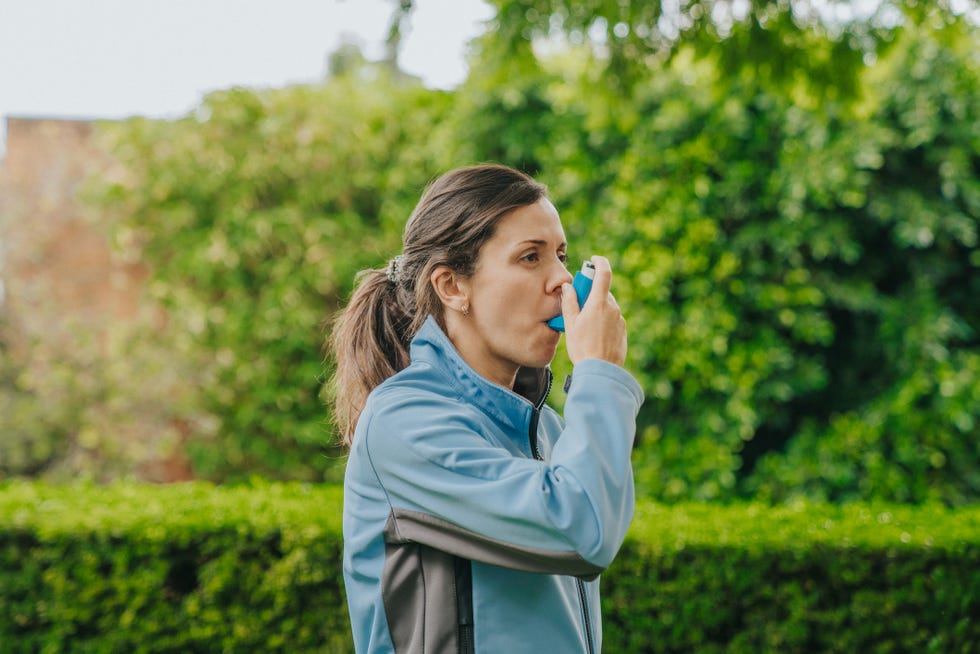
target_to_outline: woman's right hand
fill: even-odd
[[[600,359],[622,366],[625,360],[627,349],[627,336],[625,322],[616,300],[610,292],[612,274],[609,262],[604,256],[593,256],[591,260],[596,269],[591,291],[583,307],[579,308],[574,289],[568,282],[562,286],[562,313],[564,317],[567,352],[573,364],[588,358]]]

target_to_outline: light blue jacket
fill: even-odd
[[[644,397],[638,383],[623,369],[606,361],[588,360],[577,363],[565,407],[565,421],[544,403],[552,382],[549,369],[520,371],[516,393],[480,377],[460,356],[431,316],[411,343],[411,364],[373,390],[360,417],[346,470],[344,509],[344,576],[356,650],[361,653],[433,653],[600,652],[601,628],[598,576],[612,561],[626,534],[635,506],[630,460],[637,413]]]

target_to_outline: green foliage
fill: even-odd
[[[53,486],[10,481],[0,486],[0,582],[5,600],[0,609],[0,641],[7,652],[80,651],[184,652],[193,651],[343,652],[352,650],[341,575],[341,488],[332,486],[258,483],[252,486],[214,486],[202,483],[169,485]],[[623,550],[603,577],[604,650],[619,652],[780,652],[899,651],[970,652],[980,636],[976,615],[980,588],[980,508],[951,510],[937,506],[827,505],[800,502],[777,509],[749,503],[724,507],[695,504],[670,506],[641,502]]]
[[[0,478],[15,475],[34,475],[45,469],[51,461],[56,460],[70,438],[71,426],[71,406],[61,398],[54,398],[41,393],[30,385],[24,366],[11,357],[7,346],[0,341],[0,433],[3,437],[0,441]]]
[[[218,422],[212,437],[189,442],[196,473],[214,479],[232,479],[256,473],[308,480],[321,478],[336,462],[321,396],[323,322],[340,306],[358,269],[381,266],[398,246],[398,233],[433,168],[416,146],[427,127],[437,121],[446,104],[444,95],[410,83],[392,81],[382,67],[357,66],[319,86],[257,92],[237,89],[211,94],[194,114],[173,122],[136,120],[105,128],[112,150],[128,174],[121,182],[101,190],[101,204],[114,213],[116,242],[128,255],[148,263],[152,269],[151,294],[167,310],[169,342],[175,357],[190,362],[186,384],[199,393],[198,414]],[[413,108],[400,116],[397,107]]]
[[[980,394],[980,248],[977,241],[980,222],[980,61],[975,50],[975,33],[950,26],[925,39],[907,34],[874,73],[887,79],[880,83],[885,92],[869,118],[875,132],[854,146],[855,176],[865,177],[857,190],[861,199],[851,230],[861,257],[824,287],[838,334],[827,356],[830,384],[819,399],[827,406],[825,416],[807,415],[784,456],[767,456],[752,486],[763,494],[783,498],[799,493],[835,501],[866,497],[915,502],[937,500],[959,503],[976,501],[980,482],[980,427],[975,416]]]
[[[881,18],[862,20],[840,18],[849,12],[837,13],[815,3],[786,0],[758,0],[738,4],[727,0],[689,0],[681,3],[638,0],[490,0],[499,11],[490,31],[501,53],[531,41],[550,41],[576,45],[591,44],[602,54],[603,90],[628,94],[635,84],[649,78],[651,70],[660,68],[685,49],[692,48],[700,55],[718,61],[725,76],[738,76],[745,71],[757,71],[783,90],[800,83],[823,95],[846,96],[854,93],[863,55],[875,52],[889,31]],[[915,0],[881,3],[877,15],[885,14],[886,7],[904,11],[906,5],[916,6]],[[950,11],[943,6],[943,17]]]
[[[99,191],[121,251],[152,266],[151,296],[167,310],[165,341],[191,397],[176,412],[193,429],[188,441],[198,474],[218,481],[260,475],[303,480],[335,479],[339,468],[323,406],[322,320],[343,303],[358,269],[381,266],[398,248],[399,234],[427,179],[449,167],[492,159],[535,173],[552,188],[576,261],[597,252],[610,256],[616,272],[614,290],[631,326],[629,366],[647,391],[635,464],[640,493],[662,499],[855,500],[968,504],[980,498],[980,441],[975,408],[980,397],[980,251],[976,242],[980,209],[980,84],[975,25],[956,17],[943,3],[892,3],[869,20],[836,24],[819,18],[806,3],[752,2],[741,16],[724,14],[731,3],[702,0],[671,9],[658,2],[497,0],[498,16],[474,44],[468,81],[451,93],[429,91],[347,51],[335,58],[335,76],[321,86],[267,91],[232,90],[210,96],[195,114],[174,122],[135,120],[106,129],[124,175]],[[137,372],[130,377],[133,390],[155,385]]]
[[[174,454],[187,430],[203,430],[203,425],[175,420],[185,401],[186,390],[180,386],[181,367],[156,341],[143,339],[143,335],[154,332],[138,319],[103,329],[99,339],[93,326],[68,320],[61,327],[71,338],[38,339],[10,349],[0,342],[0,477],[37,476],[52,482],[85,479],[104,481],[132,476],[140,467]],[[128,388],[135,378],[142,384],[137,394]]]
[[[909,25],[888,35],[891,44],[853,50],[880,57],[876,65],[840,69],[854,82],[832,90],[805,68],[798,77],[776,76],[750,54],[736,70],[726,63],[727,53],[741,47],[734,35],[709,52],[694,43],[673,44],[667,65],[651,70],[643,49],[634,49],[634,74],[625,88],[612,56],[596,46],[572,48],[535,66],[504,59],[468,82],[481,90],[482,105],[465,121],[499,143],[513,143],[504,161],[540,169],[561,208],[572,245],[610,254],[617,274],[615,289],[631,325],[631,365],[648,389],[636,466],[640,490],[655,497],[717,499],[749,494],[781,501],[799,494],[836,501],[857,498],[972,503],[980,492],[980,454],[973,412],[977,396],[977,245],[978,93],[974,26],[964,21],[933,21],[928,26]],[[557,36],[596,20],[583,3],[501,3],[500,29],[485,36],[481,51],[501,58],[512,35],[502,23],[528,12]],[[542,134],[529,139],[519,121],[496,121],[503,103],[520,110],[524,89],[534,89]],[[812,29],[798,45],[814,60],[834,63],[841,42]],[[775,18],[768,25],[788,38],[803,39],[802,26],[780,28]]]

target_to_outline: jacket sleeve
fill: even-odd
[[[522,570],[593,577],[607,567],[620,547],[632,517],[634,501],[630,454],[635,433],[635,418],[643,398],[639,385],[624,369],[603,361],[586,359],[575,367],[575,380],[566,403],[566,424],[547,462],[520,457],[492,445],[482,435],[484,417],[460,400],[397,388],[377,398],[358,437],[392,509],[384,534],[389,543],[417,542],[470,559]]]

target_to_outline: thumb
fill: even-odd
[[[573,322],[581,311],[578,304],[576,292],[571,283],[563,283],[562,288],[561,304],[566,330],[571,320]]]

